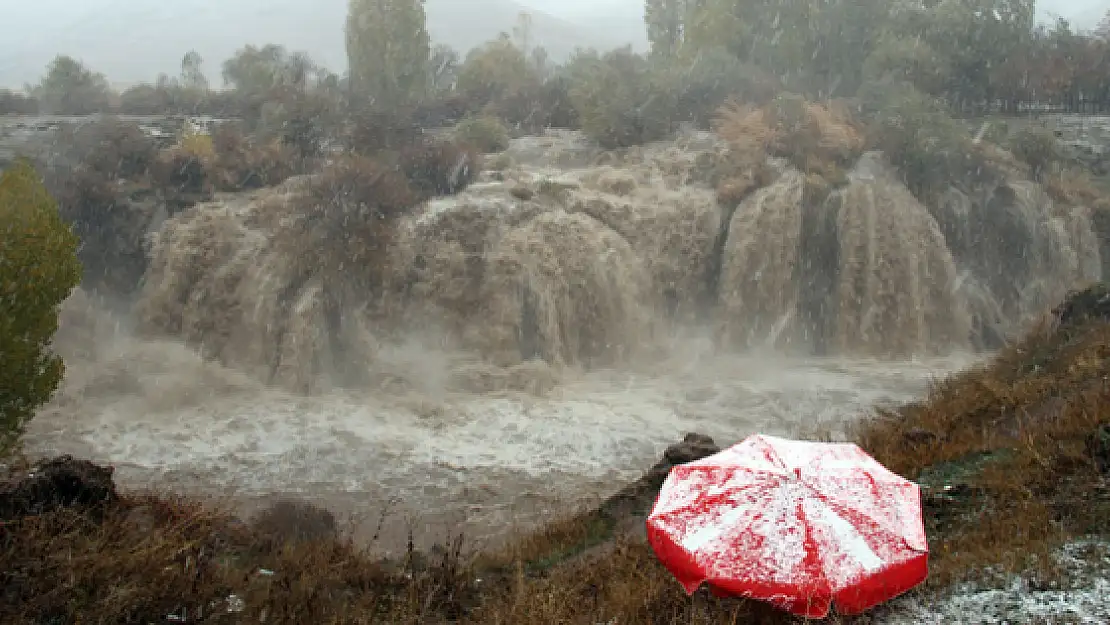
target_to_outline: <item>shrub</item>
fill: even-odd
[[[420,103],[413,112],[414,123],[421,127],[444,127],[452,125],[465,117],[468,111],[474,108],[463,94],[451,93],[430,98]]]
[[[729,144],[731,155],[738,165],[753,166],[764,161],[775,137],[775,131],[766,111],[733,98],[720,107],[714,122],[715,131]]]
[[[62,147],[55,162],[55,168],[60,169],[84,168],[113,183],[118,179],[136,179],[144,176],[157,157],[158,147],[154,140],[145,134],[136,124],[110,117],[64,129],[58,138],[58,145]]]
[[[888,160],[899,170],[905,183],[917,197],[928,201],[952,185],[965,187],[976,177],[991,171],[981,152],[975,149],[968,132],[949,116],[943,105],[904,83],[900,84],[873,83],[865,86],[861,93],[865,110],[869,111],[871,119],[867,134],[869,147],[883,151]]]
[[[387,113],[374,110],[365,110],[354,113],[343,135],[343,143],[349,151],[365,156],[371,156],[387,150],[397,149],[410,145],[420,136],[421,130],[412,117],[403,112],[393,112]]]
[[[1058,165],[1050,168],[1048,172],[1043,176],[1043,180],[1046,192],[1055,200],[1068,205],[1079,206],[1084,206],[1095,209],[1096,213],[1102,213],[1110,210],[1110,193],[1104,192],[1097,187],[1088,172],[1076,167],[1066,167]]]
[[[212,188],[210,174],[216,162],[215,140],[212,136],[187,130],[181,134],[177,144],[161,152],[151,171],[151,179],[155,186],[167,191],[184,194],[201,195],[209,193]]]
[[[693,123],[696,128],[709,129],[720,106],[731,96],[740,96],[745,101],[762,105],[770,101],[779,89],[777,81],[754,66],[742,62],[723,48],[710,48],[698,51],[691,59],[680,57],[669,66],[662,69],[660,74],[661,86],[678,95],[674,106],[683,121]]]
[[[163,89],[151,84],[139,84],[128,88],[120,93],[118,111],[123,114],[132,115],[152,115],[165,114],[173,108],[173,98],[168,89]]]
[[[502,152],[508,148],[510,140],[508,129],[497,118],[486,116],[466,118],[455,127],[454,136],[457,141],[471,146],[485,153]]]
[[[481,107],[501,99],[514,92],[519,93],[531,86],[539,84],[539,78],[522,49],[516,46],[506,34],[471,50],[458,70],[457,91],[463,95],[469,103]]]
[[[768,153],[776,132],[768,122],[767,113],[762,109],[731,98],[718,109],[713,125],[715,130],[729,145],[728,151],[722,154],[704,157],[699,166],[706,181],[716,189],[718,203],[722,206],[731,208],[737,206],[753,191],[769,182],[771,175],[767,160]]]
[[[252,528],[265,537],[284,545],[328,540],[338,538],[338,525],[334,516],[330,511],[307,501],[288,499],[279,499],[258,513],[252,520]]]
[[[144,235],[164,205],[144,183],[121,184],[85,167],[78,167],[60,176],[51,185],[61,215],[81,241],[78,256],[83,268],[82,286],[87,289],[125,297],[131,294],[138,285],[147,267]]]
[[[932,94],[941,93],[952,75],[952,68],[944,54],[940,54],[928,43],[919,38],[906,38],[894,36],[882,36],[864,63],[862,69],[864,79],[873,83],[881,81],[891,81],[897,83],[907,83],[922,92]]]
[[[209,167],[209,176],[215,189],[223,191],[237,191],[277,185],[296,173],[298,158],[297,149],[277,139],[260,144],[247,139],[236,128],[229,126],[218,126],[213,132],[212,139],[215,156]]]
[[[502,120],[511,128],[519,132],[537,132],[546,125],[546,115],[542,100],[541,85],[537,82],[531,82],[500,93],[496,98],[480,109],[478,116],[496,118]]]
[[[216,156],[213,138],[209,135],[193,132],[184,132],[180,140],[179,145],[180,150],[186,154],[196,157],[203,162],[211,162]]]
[[[317,275],[327,284],[330,297],[343,298],[347,294],[367,294],[381,284],[387,263],[389,247],[393,241],[396,220],[418,205],[419,199],[403,176],[394,167],[365,157],[354,155],[338,159],[313,178],[307,189],[303,207],[288,220],[279,224],[275,236],[276,244],[299,262],[304,276]]]
[[[543,126],[547,127],[573,129],[580,127],[580,119],[570,94],[571,82],[566,76],[558,75],[549,79],[541,86],[539,100],[544,113]]]
[[[76,255],[79,240],[60,217],[55,203],[28,161],[20,160],[0,176],[0,239],[0,318],[0,425],[0,454],[10,451],[17,442],[36,409],[47,402],[61,381],[64,370],[63,362],[49,347],[58,326],[58,308],[80,281],[81,268]]]
[[[274,92],[271,100],[261,107],[260,134],[264,139],[273,139],[295,151],[302,158],[314,158],[321,155],[329,139],[338,133],[340,103],[321,93],[306,93],[299,90]]]
[[[481,155],[468,146],[450,141],[425,141],[404,149],[400,153],[400,169],[416,191],[425,196],[452,195],[461,191],[471,184],[478,174],[481,166]]]
[[[1059,143],[1051,131],[1045,129],[1025,128],[1013,134],[1008,143],[1011,151],[1017,158],[1029,166],[1034,180],[1042,181],[1051,168],[1062,160]]]
[[[201,195],[208,193],[211,185],[208,179],[208,165],[201,157],[184,146],[179,145],[168,149],[161,153],[151,168],[151,179],[155,187],[174,193]]]
[[[0,89],[0,115],[12,114],[19,115],[36,115],[39,111],[39,102],[33,97],[6,89]]]
[[[626,48],[610,52],[600,57],[595,54],[582,54],[572,60],[568,70],[571,78],[570,97],[578,114],[582,130],[604,148],[610,149],[642,144],[663,138],[671,130],[674,112],[674,94],[663,86],[655,84],[657,77],[646,60]]]
[[[806,101],[802,97],[791,94],[777,96],[768,107],[768,115],[776,133],[771,146],[773,154],[789,159],[802,173],[819,175],[831,184],[842,184],[845,180],[844,168],[851,166],[862,152],[865,143],[862,133],[858,131],[846,107],[830,102],[819,104]]]
[[[158,169],[158,152],[156,143],[135,125],[109,118],[63,130],[59,137],[61,148],[52,157],[40,160],[46,185],[57,203],[59,213],[81,240],[78,256],[83,268],[82,284],[88,289],[109,291],[122,295],[130,294],[146,268],[143,234],[160,207],[150,191],[148,176]]]
[[[985,130],[982,125],[976,133],[978,136],[981,132],[980,142],[988,142],[997,145],[1006,145],[1013,140],[1009,123],[1004,120],[993,119],[983,123],[985,124]]]
[[[801,171],[830,177],[842,167],[850,164],[858,157],[864,145],[864,140],[845,108],[830,103],[825,105],[812,103],[792,94],[778,96],[767,106],[760,108],[731,99],[718,109],[714,125],[718,134],[728,142],[734,153],[748,155],[747,162],[759,162],[768,153],[788,159]]]

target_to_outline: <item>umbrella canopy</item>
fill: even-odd
[[[840,613],[856,614],[906,591],[926,579],[928,549],[922,519],[919,486],[889,471],[855,445],[805,442],[757,434],[732,447],[701,460],[673,467],[647,520],[648,537],[654,551],[690,594],[706,582],[714,593],[764,600],[802,617],[825,618],[834,600]]]

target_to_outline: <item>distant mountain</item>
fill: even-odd
[[[578,47],[614,48],[633,42],[620,28],[604,19],[598,20],[583,19],[570,21],[510,0],[427,0],[426,7],[428,31],[434,41],[447,44],[463,53],[494,38],[501,32],[511,33],[521,12],[528,12],[532,21],[532,45],[545,47],[552,59],[565,59]],[[643,29],[642,21],[637,25]]]
[[[1091,3],[1090,5],[1076,13],[1072,21],[1075,28],[1086,31],[1096,29],[1100,24],[1110,13],[1110,1],[1106,0],[1102,0]]]
[[[618,40],[625,44],[631,44],[635,50],[643,52],[649,50],[649,46],[644,18],[644,0],[594,0],[587,3],[543,3],[550,7],[548,11],[562,19],[594,29],[602,29],[610,38]],[[540,5],[543,0],[521,0],[523,4]]]
[[[1080,31],[1090,31],[1097,27],[1110,9],[1110,0],[1074,0],[1064,3],[1059,0],[1040,0],[1037,4],[1037,11],[1039,19],[1046,23],[1052,23],[1058,16],[1067,19],[1073,28]]]
[[[0,86],[18,87],[38,80],[48,62],[58,53],[70,54],[103,73],[116,85],[152,80],[161,72],[176,74],[183,54],[195,48],[205,60],[204,69],[212,82],[219,82],[219,65],[243,45],[272,43],[307,52],[316,60],[341,73],[346,68],[343,28],[346,16],[347,0],[180,0],[169,4],[137,0],[41,0],[5,7],[5,26],[0,32]],[[561,19],[510,0],[427,0],[428,30],[435,43],[446,43],[461,53],[512,29],[521,11],[532,14],[533,42],[546,48],[554,59],[566,58],[577,46],[609,49],[634,42],[643,20],[627,25],[610,16],[578,21]]]

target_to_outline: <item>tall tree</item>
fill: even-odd
[[[376,107],[390,109],[402,107],[423,96],[429,83],[430,38],[427,32],[424,0],[350,0],[346,26],[346,45],[350,75],[350,87],[353,95],[368,99]]]
[[[429,86],[432,93],[440,94],[448,92],[455,87],[460,63],[459,54],[449,46],[441,44],[433,48],[429,61]]]
[[[664,58],[670,58],[677,54],[686,36],[693,10],[704,4],[704,0],[645,0],[644,18],[652,53]]]
[[[203,64],[203,60],[199,53],[194,50],[190,50],[183,58],[181,64],[181,78],[182,86],[188,89],[203,91],[207,91],[208,87],[208,82],[201,68]]]
[[[29,161],[21,160],[0,175],[0,222],[5,226],[0,231],[0,272],[0,351],[4,363],[0,370],[0,457],[4,457],[16,442],[37,409],[48,401],[62,380],[64,368],[61,358],[53,352],[51,345],[58,326],[58,308],[80,281],[82,269],[77,257],[78,238],[60,216],[57,206]]]
[[[811,54],[810,74],[813,78],[813,90],[824,96],[840,96],[854,94],[864,81],[864,63],[881,42],[884,31],[889,27],[891,0],[828,0],[813,17],[811,33],[813,41],[806,48]]]
[[[457,89],[473,104],[483,104],[505,96],[512,92],[521,90],[538,83],[539,79],[522,50],[515,45],[507,34],[502,34],[499,38],[472,49],[459,69],[457,80]]]
[[[249,44],[242,48],[223,64],[223,78],[226,84],[246,93],[263,93],[279,87],[292,87],[302,91],[306,89],[309,79],[318,69],[316,65],[308,55],[302,52],[289,52],[282,45],[268,44],[260,48]]]
[[[1106,14],[1098,25],[1095,30],[1095,36],[1106,41],[1110,41],[1110,10],[1108,10]]]
[[[50,114],[68,114],[81,115],[107,111],[110,107],[111,91],[106,77],[89,69],[79,61],[69,56],[59,55],[48,66],[46,75],[38,85],[32,88],[32,93],[39,101],[42,112]]]
[[[1034,21],[1034,0],[941,0],[926,10],[925,39],[932,47],[946,56],[951,70],[946,91],[952,102],[968,104],[989,102],[1002,95],[997,80],[1008,59],[1018,54],[1033,41]]]
[[[533,19],[531,14],[527,12],[520,12],[517,17],[517,21],[513,28],[513,38],[516,44],[522,51],[526,55],[530,54],[532,46],[533,30]]]

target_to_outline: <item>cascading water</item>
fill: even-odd
[[[932,212],[908,191],[878,153],[866,153],[850,173],[848,184],[812,206],[805,199],[805,176],[789,168],[775,182],[744,200],[733,217],[724,254],[720,293],[723,333],[730,344],[748,348],[768,343],[792,351],[896,357],[957,351],[985,345],[995,346],[1073,288],[1100,277],[1100,253],[1085,209],[1060,210],[1036,184],[1015,180],[998,187],[980,204],[952,189]]]
[[[549,516],[558,498],[611,493],[686,431],[703,431],[727,443],[758,431],[783,434],[838,426],[879,402],[908,400],[921,392],[927,379],[974,360],[961,352],[989,322],[1005,331],[1042,296],[998,286],[1000,271],[968,222],[966,244],[952,245],[954,225],[922,206],[872,154],[860,162],[847,185],[813,207],[807,204],[804,175],[786,168],[772,184],[753,193],[733,215],[719,259],[713,258],[723,223],[711,190],[694,184],[697,153],[673,142],[609,157],[604,171],[588,166],[591,155],[576,139],[555,133],[544,141],[519,139],[513,149],[529,158],[454,197],[437,199],[400,224],[381,286],[361,301],[332,297],[333,276],[315,275],[307,259],[279,242],[283,224],[298,214],[303,180],[248,196],[223,198],[175,216],[157,233],[138,311],[140,336],[123,326],[108,334],[115,318],[74,295],[57,342],[70,370],[57,400],[30,426],[29,450],[71,452],[118,463],[125,484],[167,483],[186,490],[253,497],[281,491],[303,494],[371,520],[392,496],[403,498],[396,511],[425,513],[428,541],[441,536],[426,511],[441,510],[481,537]],[[1061,212],[1032,199],[1020,210],[1053,214],[1021,222],[1044,259],[1028,265],[1026,288],[1039,292],[1089,274],[1099,265],[1082,211]],[[717,328],[706,327],[690,310],[716,301]],[[720,260],[718,292],[705,294],[707,270]],[[407,529],[402,514],[391,525],[399,547]],[[969,222],[984,203],[971,198],[964,208]],[[772,346],[754,355],[734,349]]]

